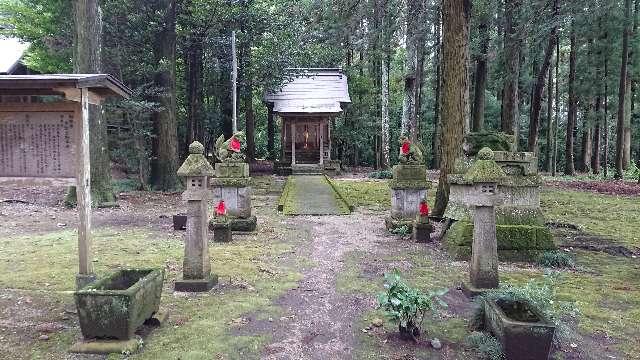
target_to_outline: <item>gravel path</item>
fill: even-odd
[[[287,221],[293,224],[309,229],[312,241],[302,251],[315,264],[304,272],[304,278],[299,284],[298,288],[290,291],[278,300],[277,304],[284,308],[287,314],[273,324],[274,342],[266,347],[263,359],[301,359],[351,359],[355,340],[352,326],[363,312],[376,306],[372,298],[355,294],[343,294],[336,291],[336,279],[343,269],[346,256],[350,251],[366,251],[375,256],[377,243],[384,241],[384,222],[382,218],[371,214],[357,213],[349,216],[299,217]]]

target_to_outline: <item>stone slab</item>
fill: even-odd
[[[69,350],[70,353],[89,354],[94,354],[105,355],[114,353],[119,354],[132,354],[138,351],[140,347],[141,341],[141,337],[137,337],[127,340],[83,340],[75,343]]]
[[[257,216],[251,216],[248,218],[234,218],[230,219],[230,227],[232,231],[245,232],[252,232],[256,230],[257,226]]]
[[[391,217],[397,219],[405,219],[413,221],[418,213],[419,211],[419,203],[427,196],[427,189],[391,189]]]
[[[204,279],[188,279],[176,280],[174,287],[175,291],[184,292],[206,292],[212,289],[218,282],[218,275],[211,274],[208,278]]]
[[[423,165],[404,165],[401,164],[393,166],[393,179],[400,181],[411,181],[415,180],[422,181],[426,181],[426,167]]]
[[[215,163],[215,176],[218,178],[249,178],[249,163],[242,163],[226,162],[224,163]]]
[[[230,223],[225,224],[214,223],[209,226],[213,228],[213,235],[214,233],[213,241],[219,243],[226,243],[232,241],[232,233]]]
[[[415,223],[413,230],[413,240],[419,243],[427,243],[432,241],[430,235],[433,230],[433,226],[430,224],[419,223]]]
[[[488,291],[493,290],[491,289],[486,289],[474,287],[471,283],[467,281],[463,281],[462,286],[462,291],[464,295],[468,298],[473,298],[477,296],[482,295]]]

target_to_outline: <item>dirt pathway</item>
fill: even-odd
[[[273,324],[274,342],[265,348],[263,359],[351,359],[355,340],[353,326],[360,315],[375,306],[374,300],[366,296],[339,293],[336,289],[337,276],[344,270],[344,262],[347,254],[352,251],[365,251],[375,255],[376,242],[384,241],[383,220],[370,214],[356,213],[349,216],[299,217],[288,219],[287,223],[309,229],[311,242],[301,251],[314,265],[304,272],[304,278],[297,289],[291,290],[276,302],[288,313]]]

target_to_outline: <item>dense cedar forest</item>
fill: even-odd
[[[402,133],[423,144],[431,168],[440,169],[443,180],[461,151],[464,132],[488,130],[517,134],[519,150],[537,152],[541,169],[553,173],[591,172],[614,179],[633,175],[640,157],[640,119],[638,83],[640,72],[639,0],[442,0],[152,0],[0,0],[0,35],[18,38],[31,43],[25,62],[31,69],[43,73],[111,73],[135,91],[132,99],[106,105],[102,117],[92,116],[92,167],[94,192],[103,193],[100,201],[109,201],[110,162],[139,180],[141,187],[169,191],[177,186],[176,170],[193,139],[201,141],[210,151],[217,136],[231,133],[232,102],[231,77],[231,33],[237,33],[239,129],[247,131],[248,158],[277,160],[280,142],[278,120],[269,118],[262,98],[267,89],[277,89],[287,77],[287,67],[341,67],[348,75],[352,103],[332,125],[334,157],[347,166],[387,167],[397,160],[397,140]]]

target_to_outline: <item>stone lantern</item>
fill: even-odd
[[[506,176],[501,167],[495,162],[493,151],[488,148],[483,148],[478,154],[478,158],[464,176],[464,180],[472,184],[472,190],[468,192],[467,203],[474,208],[473,220],[474,224],[471,262],[470,267],[470,284],[464,284],[465,293],[470,296],[474,296],[488,289],[497,288],[499,284],[498,273],[498,262],[495,207],[504,201],[498,193],[498,183]]]
[[[187,202],[187,219],[185,247],[185,253],[183,263],[183,279],[175,281],[175,291],[201,292],[210,290],[217,282],[217,276],[212,274],[208,248],[208,202],[211,196],[208,186],[209,178],[214,175],[214,170],[204,155],[204,146],[196,141],[189,146],[189,155],[177,172],[178,176],[186,178],[186,186],[181,198]]]

